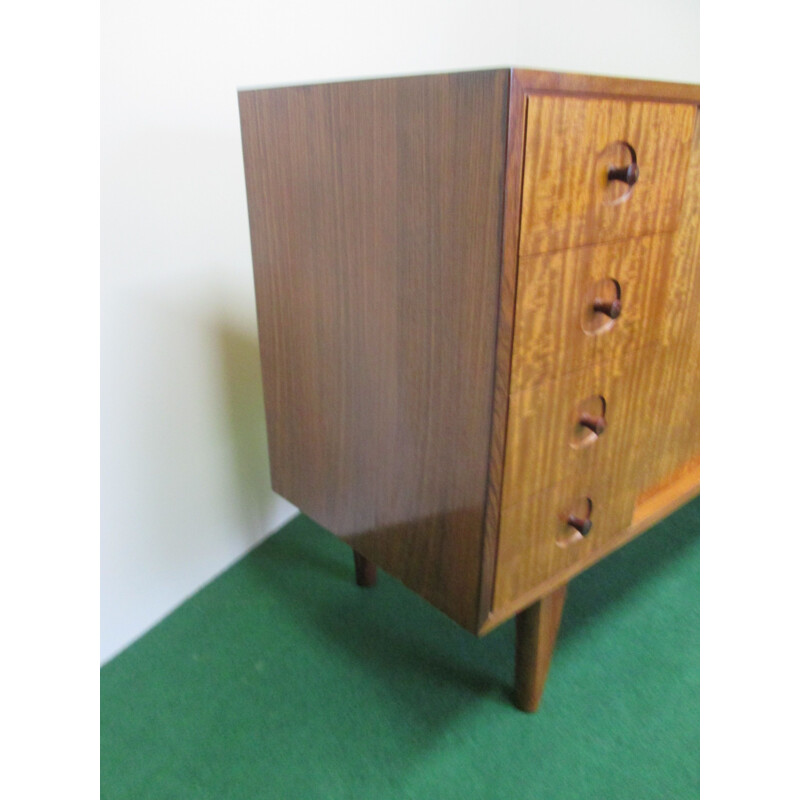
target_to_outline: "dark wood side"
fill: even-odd
[[[495,370],[495,353],[503,232],[502,224],[509,70],[492,71],[250,91],[239,94],[266,413],[273,488],[322,525],[353,543],[361,554],[395,576],[469,630],[476,630]]]

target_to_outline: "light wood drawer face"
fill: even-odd
[[[700,417],[699,324],[695,324],[692,329],[687,329],[685,339],[666,346],[659,346],[654,350],[649,370],[652,378],[642,405],[647,418],[648,434],[646,445],[639,443],[646,456],[637,470],[636,485],[640,492],[659,485],[683,465],[697,461],[700,450]]]
[[[500,610],[541,583],[582,561],[592,559],[631,524],[636,493],[626,487],[617,487],[609,480],[573,479],[528,498],[504,511],[501,520],[493,608]],[[585,514],[585,498],[591,499],[591,532],[582,538],[565,522],[569,513]]]
[[[519,255],[534,254],[676,229],[681,204],[696,112],[694,105],[614,99],[594,99],[533,95],[528,100]],[[632,157],[624,142],[635,150],[640,177],[632,188],[619,181],[608,181],[609,167],[627,167]]]
[[[512,365],[511,392],[521,390],[545,380],[575,371],[585,364],[606,361],[655,341],[661,336],[664,315],[677,312],[668,305],[673,295],[672,235],[663,234],[631,240],[560,251],[520,259],[519,267]],[[616,299],[619,304],[614,310],[599,310],[598,300],[609,303]]]
[[[623,355],[618,351],[613,359],[510,395],[508,425],[501,507],[502,512],[543,489],[577,476],[592,476],[621,486],[635,484],[641,467],[652,453],[648,443],[662,434],[654,429],[657,419],[649,412],[657,377],[654,373],[654,347]],[[580,422],[582,413],[596,419],[601,414],[604,427],[599,436]]]

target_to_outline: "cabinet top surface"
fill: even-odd
[[[515,67],[503,67],[490,69],[437,73],[426,73],[328,81],[300,84],[290,84],[242,88],[238,93],[306,88],[322,85],[334,86],[357,83],[380,82],[441,77],[452,75],[466,75],[490,72],[506,72],[511,80],[524,92],[587,95],[619,95],[636,98],[700,104],[700,88],[698,84],[670,82],[666,81],[538,70]]]

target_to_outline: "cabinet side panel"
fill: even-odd
[[[240,103],[268,437],[274,489],[466,627],[475,628],[490,432],[502,227],[502,202],[508,70],[241,92]]]

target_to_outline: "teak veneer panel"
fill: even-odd
[[[695,107],[685,104],[646,102],[616,99],[591,99],[567,97],[531,96],[528,100],[526,141],[520,245],[520,255],[526,255],[675,229],[681,205],[684,179],[694,125]],[[615,204],[607,202],[607,169],[615,163],[603,154],[606,148],[616,142],[628,142],[635,148],[641,174],[627,201]]]
[[[664,279],[671,269],[673,236],[662,234],[607,244],[588,246],[530,257],[520,258],[517,291],[517,310],[511,385],[513,392],[574,371],[586,365],[607,361],[661,339],[672,290],[670,281]],[[593,333],[585,332],[584,324],[592,318],[592,305],[597,294],[592,290],[602,281],[618,281],[623,312],[616,320],[607,322],[608,329]]]
[[[465,627],[476,629],[495,370],[495,354],[502,247],[508,70],[246,91],[239,94],[269,448],[273,488],[326,528],[354,543],[361,554],[388,570]]]
[[[568,571],[575,563],[595,561],[631,523],[635,504],[662,421],[650,412],[651,387],[658,383],[661,345],[655,344],[616,360],[590,366],[576,374],[511,396],[494,603],[495,614],[540,584]],[[594,443],[576,450],[569,445],[575,425],[573,409],[581,399],[595,392],[602,393],[607,401],[607,429]],[[555,539],[566,530],[564,510],[571,500],[583,495],[592,499],[592,530],[586,539],[561,548]]]
[[[564,286],[569,288],[583,263],[622,263],[638,264],[626,281],[642,298],[635,317],[644,330],[634,335],[634,325],[623,338],[630,351],[613,343],[615,334],[626,330],[621,324],[596,338],[594,354],[582,370],[511,393],[493,609],[481,632],[490,630],[646,529],[699,491],[699,115],[698,111],[686,172],[686,189],[673,233],[521,259],[512,360],[514,365],[534,359],[528,340],[537,335],[547,350],[547,325],[562,329],[570,301],[554,301],[535,310],[528,287],[543,279],[542,294],[548,296],[548,271],[562,267]],[[609,426],[604,436],[584,451],[571,451],[566,443],[572,399],[592,385],[607,393]],[[564,531],[563,508],[582,493],[594,499],[593,527],[589,537],[563,549],[556,544],[557,534]],[[581,347],[581,337],[554,338],[563,352],[558,359],[543,360],[557,373],[572,363],[570,347]],[[617,438],[611,413],[622,390],[622,436]],[[635,257],[639,248],[654,248],[655,269],[647,268],[648,260]],[[521,371],[527,377],[548,373],[548,369]],[[579,299],[580,291],[566,288],[565,293]],[[532,335],[528,320],[541,327]],[[602,352],[600,342],[612,343]]]
[[[700,478],[699,461],[685,466],[668,478],[664,484],[637,498],[633,511],[631,524],[621,529],[616,537],[606,541],[605,548],[597,548],[593,553],[575,561],[562,571],[536,585],[526,592],[520,593],[506,606],[495,605],[478,632],[483,636],[507,620],[567,583],[574,577],[662,520],[681,506],[696,497],[699,492]]]
[[[616,358],[592,364],[577,372],[510,395],[502,509],[504,513],[508,507],[543,489],[580,475],[612,475],[619,487],[632,483],[647,459],[654,421],[648,407],[651,385],[658,377],[653,365],[658,349],[653,345],[641,351],[625,354],[619,351]],[[606,430],[598,437],[587,437],[588,442],[573,446],[581,429],[578,422],[583,402],[598,395],[605,400]],[[523,530],[516,532],[525,540],[531,539],[531,531]]]
[[[691,158],[687,172],[687,189],[681,214],[680,225],[673,238],[673,249],[665,302],[668,309],[661,331],[661,346],[653,367],[658,373],[658,380],[652,382],[647,400],[651,416],[659,422],[651,444],[651,453],[645,465],[639,488],[644,491],[653,486],[662,486],[685,465],[699,463],[700,451],[700,210],[700,126],[698,113]]]
[[[567,575],[571,567],[595,561],[609,550],[617,536],[630,525],[635,505],[635,493],[630,486],[615,486],[612,476],[582,475],[545,490],[503,510],[503,518],[499,540],[498,571],[495,585],[494,612],[506,618],[517,611],[513,602],[554,578]],[[560,535],[566,535],[569,530],[565,520],[573,503],[584,497],[591,498],[593,505],[591,517],[593,526],[589,535],[580,541],[563,547],[556,543]],[[566,582],[567,577],[558,583]]]

